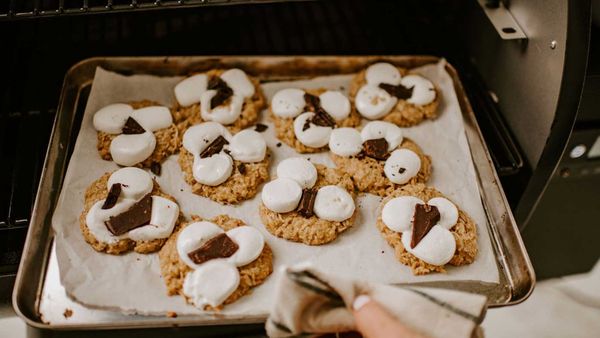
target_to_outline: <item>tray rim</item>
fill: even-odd
[[[39,302],[43,288],[49,256],[53,241],[50,219],[61,189],[69,155],[61,141],[68,140],[72,130],[62,131],[59,124],[69,117],[72,125],[81,90],[92,82],[94,72],[86,73],[99,66],[116,71],[124,69],[110,69],[136,62],[152,65],[162,62],[176,68],[180,73],[167,75],[184,75],[193,72],[195,66],[209,62],[260,62],[265,59],[293,64],[297,60],[314,62],[318,60],[334,63],[345,61],[363,64],[383,59],[395,62],[409,63],[413,67],[437,62],[443,58],[427,55],[296,55],[292,56],[262,55],[212,56],[167,56],[145,57],[130,56],[114,57],[94,57],[82,60],[71,67],[66,73],[41,177],[24,248],[14,287],[12,302],[15,312],[31,327],[46,330],[75,330],[88,329],[101,330],[164,327],[210,326],[257,323],[258,316],[235,319],[231,322],[214,322],[206,323],[195,316],[182,316],[177,319],[159,317],[155,320],[94,324],[55,325],[44,322],[38,312]],[[496,258],[501,284],[486,283],[497,289],[505,287],[502,293],[506,298],[488,305],[492,308],[517,304],[527,299],[532,292],[536,281],[535,274],[508,203],[501,187],[488,150],[456,69],[446,61],[446,69],[452,78],[465,123],[465,130],[478,180],[480,194],[488,220],[488,227]],[[495,195],[496,202],[500,203],[505,211],[502,217],[502,227],[498,228],[496,222],[490,218],[490,208],[485,197],[486,193]],[[32,268],[40,274],[35,290],[35,300],[31,302],[31,293],[24,298],[24,292],[32,289],[25,278]],[[490,184],[483,186],[480,169],[484,169]],[[443,282],[416,283],[423,286],[443,286]],[[147,68],[131,74],[158,74]],[[478,141],[478,158],[473,152],[473,141]],[[47,214],[39,215],[44,207]],[[43,260],[34,262],[41,254]],[[40,251],[39,242],[45,245]],[[517,265],[509,266],[517,261]]]

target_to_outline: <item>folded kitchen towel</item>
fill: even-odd
[[[290,268],[283,268],[278,275],[274,305],[266,324],[267,333],[271,337],[284,337],[307,336],[338,332],[348,332],[356,329],[351,309],[354,300],[357,296],[365,294],[382,305],[392,315],[399,319],[402,323],[423,334],[432,338],[439,337],[448,337],[467,338],[480,334],[478,326],[483,319],[486,308],[486,296],[444,289],[407,286],[394,286],[341,278],[304,265]]]

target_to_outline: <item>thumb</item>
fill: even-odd
[[[353,301],[353,313],[358,330],[365,338],[424,338],[426,337],[412,330],[390,315],[383,307],[366,295],[360,295]]]

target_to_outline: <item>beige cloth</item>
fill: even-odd
[[[486,307],[486,297],[480,295],[443,289],[406,286],[393,286],[340,278],[309,267],[297,267],[293,268],[284,268],[279,271],[274,304],[266,324],[267,333],[271,337],[284,337],[307,336],[336,332],[344,332],[356,330],[351,310],[353,301],[358,295],[365,294],[378,302],[403,323],[417,331],[430,337],[451,337],[464,338],[471,337],[475,334],[484,316]]]

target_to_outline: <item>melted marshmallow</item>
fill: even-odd
[[[284,118],[293,118],[297,116],[302,113],[304,108],[306,104],[304,97],[304,90],[293,88],[286,88],[278,91],[273,97],[271,103],[271,109],[273,113],[277,116]]]
[[[112,140],[109,148],[113,161],[118,164],[124,166],[131,166],[143,161],[152,155],[156,145],[156,138],[152,132],[147,131],[141,134],[129,134],[127,135],[123,134],[119,135]]]
[[[254,130],[247,129],[241,131],[233,136],[229,145],[229,147],[231,154],[235,160],[248,163],[259,162],[265,158],[267,146],[265,141],[262,135]]]
[[[171,113],[168,107],[162,106],[150,106],[134,110],[131,114],[131,117],[137,121],[146,131],[151,131],[153,132],[171,126],[173,122]]]
[[[304,158],[300,157],[295,157],[291,158],[288,158],[280,162],[277,168],[277,176],[280,178],[288,178],[297,182],[302,189],[312,188],[316,182],[318,177],[316,167],[311,162]]]
[[[177,251],[180,258],[185,264],[194,269],[198,268],[200,265],[196,264],[189,258],[188,254],[193,251],[203,246],[210,239],[224,232],[219,226],[211,222],[205,221],[191,223],[191,224],[182,229],[177,238],[176,247],[177,245]]]
[[[413,196],[401,196],[392,199],[385,204],[382,210],[382,222],[391,230],[398,232],[403,232],[410,231],[412,227],[412,222],[416,204],[425,204],[422,200]]]
[[[329,185],[320,188],[317,193],[314,205],[314,212],[317,217],[329,221],[341,222],[349,218],[353,215],[355,208],[354,200],[350,194],[343,188],[333,185]]]
[[[127,119],[131,116],[133,109],[129,104],[117,103],[105,106],[96,112],[93,117],[93,125],[96,130],[112,134],[120,134]]]
[[[112,173],[107,182],[106,190],[110,190],[113,184],[119,183],[122,185],[121,190],[121,197],[138,200],[153,191],[153,181],[150,175],[145,171],[139,168],[133,167],[125,167],[127,168],[122,168]]]
[[[179,208],[177,204],[170,200],[159,196],[152,196],[152,200],[151,219],[148,225],[136,228],[129,231],[128,234],[129,238],[135,241],[149,241],[155,239],[165,238],[169,237],[173,230],[179,214]]]
[[[456,224],[458,220],[459,214],[457,207],[451,202],[447,199],[442,197],[431,198],[427,203],[430,205],[436,206],[440,214],[440,219],[437,225],[441,226],[449,230]]]
[[[363,141],[360,133],[356,129],[352,128],[337,128],[332,131],[330,138],[329,144],[329,148],[331,151],[333,153],[340,156],[353,156],[361,152],[363,145],[362,146]]]
[[[175,96],[178,102],[182,106],[188,106],[200,102],[202,93],[206,92],[208,81],[208,77],[204,74],[198,74],[187,78],[183,80],[176,85],[174,89]]]
[[[239,69],[235,68],[234,69],[230,69],[222,73],[220,77],[233,91],[235,96],[239,96],[243,98],[251,97],[255,92],[255,88],[253,84],[247,76],[245,72]]]
[[[367,123],[361,131],[361,137],[363,142],[368,140],[384,138],[388,143],[388,152],[393,150],[402,143],[403,137],[402,131],[399,127],[394,124],[388,122],[380,121],[372,121]]]
[[[366,69],[365,77],[367,84],[376,85],[383,83],[397,85],[401,83],[401,75],[397,68],[389,63],[377,63],[370,66]]]
[[[229,103],[220,105],[217,107],[211,107],[211,99],[217,94],[217,90],[208,90],[201,94],[200,108],[201,118],[207,121],[213,121],[227,125],[236,121],[241,114],[242,108],[244,101],[243,96],[233,95],[231,98]]]
[[[216,260],[207,262],[193,271],[188,273],[184,279],[183,288],[183,293],[190,298],[193,304],[197,307],[202,309],[206,304],[215,307],[224,302],[238,287],[240,280],[239,272],[236,267],[228,263]]]
[[[231,141],[232,136],[228,130],[222,125],[216,122],[206,122],[193,126],[187,129],[183,136],[182,144],[187,151],[194,155],[198,155],[212,142],[219,136],[223,136],[226,140]]]
[[[419,156],[411,150],[407,149],[395,149],[386,161],[384,167],[384,174],[390,181],[396,184],[404,184],[417,175],[421,166],[421,161]]]
[[[434,101],[436,97],[436,93],[435,88],[432,82],[425,78],[421,76],[417,75],[408,75],[402,78],[401,83],[404,87],[413,88],[412,96],[406,101],[416,105],[426,105]]]
[[[413,248],[410,247],[412,232],[409,231],[402,234],[402,242],[406,250],[427,263],[439,266],[443,265],[449,262],[452,258],[456,249],[456,240],[450,231],[440,226],[437,225],[432,227],[425,237]]]
[[[345,119],[350,115],[351,107],[349,99],[339,91],[328,90],[323,93],[319,95],[321,107],[332,117],[337,121],[340,121]]]
[[[288,178],[278,178],[265,184],[261,193],[261,198],[263,203],[266,207],[274,212],[281,213],[289,212],[295,210],[299,203],[302,195],[302,188],[296,181]]]
[[[398,101],[396,97],[392,96],[384,90],[375,85],[367,84],[360,88],[356,96],[355,101],[356,108],[362,116],[368,119],[378,119],[389,113]]]
[[[329,142],[330,135],[333,129],[330,127],[318,126],[310,122],[310,127],[304,131],[304,126],[307,121],[312,118],[315,114],[311,112],[306,112],[295,118],[293,126],[296,138],[303,144],[306,146],[314,148],[319,148],[327,145]]]
[[[264,247],[264,239],[261,233],[255,228],[248,226],[240,226],[227,231],[227,234],[239,247],[237,251],[226,260],[239,267],[250,263],[259,257]]]

